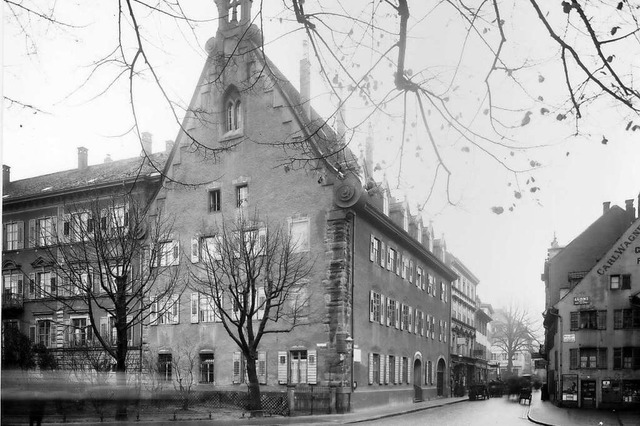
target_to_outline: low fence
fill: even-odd
[[[2,397],[2,424],[27,423],[30,417],[44,417],[46,422],[88,422],[95,423],[114,419],[118,410],[126,407],[127,416],[131,420],[189,420],[219,418],[223,417],[235,418],[250,414],[248,410],[248,393],[239,391],[195,391],[187,393],[173,392],[164,392],[155,394],[139,395],[133,390],[122,392],[110,388],[97,391],[86,390],[71,393],[23,391],[7,392],[3,390]],[[287,394],[283,392],[261,392],[262,414],[286,416],[290,414]]]

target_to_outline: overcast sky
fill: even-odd
[[[601,214],[603,200],[624,206],[624,200],[634,198],[636,205],[640,186],[640,132],[625,132],[621,111],[607,108],[590,117],[583,136],[571,139],[572,126],[545,121],[536,116],[520,136],[529,142],[538,141],[547,146],[525,154],[540,163],[534,173],[521,175],[516,179],[496,162],[475,151],[461,153],[458,141],[449,141],[456,151],[450,158],[456,173],[452,192],[454,206],[443,201],[444,186],[437,186],[438,194],[427,204],[423,215],[425,222],[432,220],[438,238],[444,235],[448,249],[466,264],[481,281],[478,293],[483,301],[499,306],[513,301],[526,305],[537,317],[544,307],[544,286],[540,279],[547,250],[555,234],[562,245],[574,238]],[[27,38],[4,7],[4,94],[25,103],[37,106],[42,113],[4,102],[2,163],[11,166],[12,180],[73,168],[77,165],[77,146],[89,148],[89,164],[101,163],[108,153],[116,160],[138,155],[140,148],[135,136],[126,132],[132,127],[127,85],[117,85],[102,95],[111,74],[99,71],[87,84],[83,84],[93,68],[91,63],[106,54],[115,37],[114,5],[79,6],[67,2],[57,6],[59,15],[77,28],[32,24]],[[216,31],[216,9],[210,0],[205,7],[199,2],[187,2],[187,10],[196,12],[201,21],[193,33],[183,26],[147,19],[148,33],[154,45],[153,58],[170,96],[184,105],[190,100],[205,59],[204,44]],[[297,26],[279,20],[282,2],[266,2],[271,8],[264,12],[266,51],[281,70],[298,86],[298,63],[301,53],[301,33],[287,34]],[[142,130],[154,134],[154,150],[164,149],[164,141],[177,137],[179,127],[170,117],[159,96],[147,81],[138,85],[135,99]],[[396,193],[411,196],[413,212],[417,214],[416,204],[423,202],[430,187],[427,161],[418,162],[412,151],[405,162],[402,184]],[[415,44],[409,48],[408,65],[419,56],[437,57],[437,53],[454,51],[459,38],[451,36],[425,47],[432,34],[422,33],[418,23],[414,23]],[[379,120],[376,124],[376,163],[396,156],[399,145],[390,142]],[[517,47],[541,46],[532,22],[531,39],[527,40],[528,30],[518,32]],[[320,82],[318,64],[314,63],[311,70],[315,73],[313,95],[320,97],[327,89]],[[535,176],[537,193],[528,192],[530,176]],[[355,151],[367,132],[357,132],[354,141]],[[541,65],[549,81],[555,69]],[[418,145],[424,136],[417,129],[413,141]],[[455,26],[443,18],[444,30],[455,30]],[[391,181],[396,172],[390,165],[386,175]],[[496,205],[505,209],[499,216],[491,211]],[[358,111],[347,110],[347,117],[358,117]],[[434,154],[425,149],[422,155],[429,159]],[[523,191],[521,200],[514,197],[515,191]]]

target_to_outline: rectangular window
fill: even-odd
[[[200,322],[215,322],[216,316],[214,307],[215,307],[213,299],[210,295],[206,295],[200,294],[199,299],[199,318]]]
[[[417,266],[416,271],[416,286],[422,290],[426,289],[425,288],[424,279],[424,273],[422,268]]]
[[[389,256],[388,269],[392,271],[392,272],[396,270],[397,268],[397,254],[395,249],[391,248],[389,248]]]
[[[370,322],[380,322],[381,318],[381,294],[376,292],[372,291],[370,293]]]
[[[380,384],[380,355],[374,353],[373,356],[371,369],[372,367],[373,380],[373,384]]]
[[[32,297],[39,298],[46,298],[51,297],[57,295],[57,288],[56,277],[50,272],[37,272],[35,275],[35,293],[32,294]]]
[[[309,218],[298,218],[294,219],[290,219],[289,225],[289,229],[291,237],[291,241],[293,248],[295,252],[305,252],[310,250],[310,223]]]
[[[163,242],[159,244],[157,255],[158,259],[157,265],[161,267],[172,266],[179,264],[179,245],[178,241],[169,241],[167,242]]]
[[[10,271],[7,273],[3,274],[3,303],[12,302],[17,302],[22,300],[23,292],[23,280],[22,273],[18,271]]]
[[[236,207],[238,208],[242,208],[247,206],[248,204],[248,185],[244,184],[236,187]]]
[[[163,299],[158,300],[157,305],[157,324],[179,324],[179,295],[173,295],[167,297]]]
[[[200,383],[214,383],[214,353],[200,353]]]
[[[387,326],[395,326],[397,322],[397,303],[395,300],[388,298],[387,303]]]
[[[41,247],[53,245],[55,241],[56,229],[55,222],[55,218],[51,217],[37,219],[35,224],[36,228],[37,246]]]
[[[392,355],[388,355],[388,365],[389,377],[390,383],[396,383],[396,368],[395,370],[396,364],[396,357]]]
[[[611,275],[610,278],[610,289],[612,290],[616,290],[620,289],[620,275]]]
[[[172,381],[172,354],[158,354],[158,370],[159,380],[164,381]]]
[[[85,346],[92,341],[92,327],[88,322],[88,318],[72,318],[70,322],[70,328],[69,332],[70,334],[69,343],[73,346]]]
[[[579,359],[579,364],[577,368],[584,369],[607,369],[607,361],[606,356],[607,348],[581,348],[579,349],[574,349],[578,355]]]
[[[215,190],[210,190],[208,194],[209,206],[209,212],[217,212],[221,211],[221,190],[219,189],[213,189]]]
[[[12,222],[4,224],[4,250],[16,250],[24,248],[24,222],[20,221]]]
[[[380,255],[381,257],[380,248],[380,240],[372,236],[371,235],[370,256],[370,260],[377,264],[380,262]]]
[[[290,383],[293,384],[303,383],[307,383],[308,362],[306,350],[299,350],[295,351],[290,351]]]
[[[44,319],[40,320],[36,320],[36,336],[35,344],[42,344],[46,347],[50,348],[54,346],[55,340],[55,326],[52,320],[48,319]]]
[[[585,329],[602,330],[606,329],[606,311],[604,310],[597,311],[593,310],[587,311],[571,312],[571,322],[570,324],[571,330]]]

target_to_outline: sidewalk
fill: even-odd
[[[115,426],[152,424],[156,426],[196,426],[229,425],[295,425],[299,424],[312,425],[341,424],[353,424],[373,420],[377,420],[448,405],[468,401],[468,397],[458,397],[454,398],[444,398],[416,403],[410,403],[392,406],[381,406],[358,410],[345,414],[337,414],[284,417],[279,416],[256,418],[241,418],[233,419],[229,418],[205,420],[147,420],[122,422],[108,421],[99,424],[103,426]],[[75,423],[85,425],[87,423]],[[73,424],[68,421],[67,425]]]
[[[576,408],[561,408],[548,401],[541,401],[540,396],[541,392],[535,392],[532,396],[531,406],[528,415],[529,420],[537,424],[549,426],[585,426],[592,425],[601,426],[640,425],[640,413],[634,412],[619,412],[608,410],[603,410]]]

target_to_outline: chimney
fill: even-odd
[[[9,184],[10,182],[10,166],[4,165],[3,166],[3,186],[5,186]]]
[[[612,203],[608,202],[603,202],[603,216],[610,208],[610,204]]]
[[[625,200],[625,209],[631,221],[634,221],[636,217],[635,215],[634,200],[632,199],[627,199],[629,200]]]
[[[310,67],[309,54],[308,41],[303,39],[303,56],[300,62],[300,99],[302,106],[304,112],[309,120],[311,120],[310,111]]]
[[[88,166],[88,149],[84,147],[78,147],[78,169],[82,170],[87,168]]]
[[[141,135],[142,150],[140,155],[143,156],[152,154],[152,144],[153,146],[152,134],[148,132],[143,132]]]
[[[165,145],[165,149],[167,154],[170,153],[173,148],[174,142],[173,140],[166,140]]]
[[[109,163],[113,161],[110,154],[107,154],[105,158],[104,159],[104,164]]]

